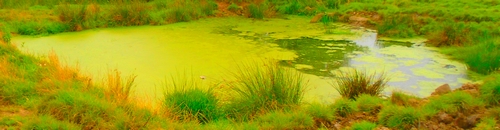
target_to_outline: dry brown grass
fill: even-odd
[[[119,103],[128,102],[132,87],[136,86],[135,85],[134,83],[136,76],[137,75],[131,75],[124,78],[122,78],[121,73],[117,70],[116,69],[111,72],[108,72],[107,78],[104,83],[106,83],[102,86],[106,86],[105,90],[105,95],[108,100],[110,100],[115,101]]]

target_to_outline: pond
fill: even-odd
[[[331,85],[335,78],[335,71],[352,68],[357,68],[369,71],[385,72],[392,77],[390,87],[386,90],[387,94],[395,89],[409,92],[418,96],[427,96],[439,85],[446,83],[455,88],[468,81],[465,74],[467,70],[464,64],[450,60],[445,56],[436,52],[434,48],[423,46],[423,40],[419,39],[406,41],[389,39],[379,40],[375,31],[361,28],[356,28],[343,24],[335,24],[309,23],[309,17],[290,16],[280,19],[254,20],[240,17],[218,18],[209,18],[196,21],[159,26],[146,26],[98,29],[36,37],[26,36],[13,37],[13,42],[23,51],[34,54],[44,55],[53,50],[64,61],[70,65],[79,65],[82,72],[86,72],[96,79],[103,79],[109,70],[117,69],[125,75],[137,74],[135,92],[140,97],[155,98],[162,97],[165,81],[171,77],[183,73],[196,77],[204,82],[216,82],[228,80],[229,73],[234,71],[239,64],[266,59],[275,59],[280,61],[281,65],[294,68],[304,74],[310,86],[305,95],[305,101],[313,102],[331,103],[336,98],[340,97]]]

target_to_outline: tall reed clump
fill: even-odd
[[[368,94],[374,96],[379,96],[384,89],[385,89],[386,85],[389,80],[386,76],[385,73],[382,73],[377,76],[377,73],[369,74],[365,73],[367,72],[362,72],[358,70],[350,70],[348,71],[340,71],[340,73],[338,73],[338,77],[334,83],[332,85],[343,97],[351,99],[356,99],[359,95],[364,94]]]
[[[206,88],[202,88],[201,83],[193,78],[189,79],[184,76],[180,76],[179,78],[172,77],[170,82],[167,82],[165,90],[163,103],[166,110],[173,113],[175,117],[181,120],[196,120],[201,122],[206,123],[210,121],[216,120],[221,117],[222,117],[222,113],[217,105],[219,100],[215,96],[212,89],[213,87]]]
[[[292,69],[280,66],[278,62],[272,61],[266,61],[263,65],[258,63],[245,64],[238,66],[238,70],[232,74],[238,81],[232,84],[232,89],[236,92],[237,96],[229,105],[228,113],[234,114],[231,116],[240,116],[248,117],[260,112],[287,108],[298,105],[301,101],[306,87],[306,83],[302,74]]]
[[[104,86],[108,86],[105,90],[105,95],[108,100],[115,101],[121,103],[127,102],[129,98],[132,89],[135,85],[134,83],[136,76],[137,75],[131,75],[123,79],[120,72],[119,71],[115,69],[114,71],[110,72],[108,72],[107,79]]]

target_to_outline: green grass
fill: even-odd
[[[376,113],[382,108],[384,100],[379,97],[375,96],[367,95],[368,94],[363,94],[356,98],[355,104],[357,105],[359,111],[366,112],[374,112]]]
[[[165,107],[175,114],[180,120],[196,120],[205,123],[216,120],[222,117],[220,109],[218,106],[218,99],[214,95],[212,89],[202,89],[202,86],[196,81],[194,79],[184,78],[173,78],[172,79],[166,87],[166,91],[164,95],[164,100],[162,101]]]
[[[345,117],[350,115],[358,110],[357,104],[353,101],[349,99],[341,98],[336,100],[335,103],[330,106],[333,110],[336,115],[339,116]]]
[[[377,73],[370,74],[366,74],[368,73],[357,70],[353,70],[351,71],[341,71],[338,75],[338,77],[333,85],[334,87],[343,97],[351,99],[355,99],[357,97],[362,94],[366,94],[374,96],[379,96],[381,93],[385,88],[388,81],[388,79],[384,73],[381,73],[377,75]]]
[[[377,126],[377,124],[370,122],[366,121],[362,121],[357,123],[356,123],[351,126],[351,130],[374,130]]]
[[[497,120],[496,120],[493,118],[488,117],[486,118],[481,119],[481,122],[479,124],[478,123],[474,129],[475,130],[493,130],[498,129],[497,124]]]
[[[251,116],[259,111],[265,111],[282,109],[298,105],[301,103],[306,85],[303,75],[295,70],[288,68],[284,68],[274,61],[265,61],[263,66],[259,66],[262,64],[253,63],[255,64],[243,64],[237,67],[239,69],[232,74],[238,82],[232,84],[232,88],[237,94],[237,95],[228,109],[231,113],[239,115],[243,113],[248,113],[243,115]]]
[[[493,74],[488,78],[486,79],[486,83],[480,87],[480,91],[481,93],[482,99],[491,105],[499,105],[500,103],[500,74]]]
[[[248,6],[249,13],[249,17],[259,19],[263,19],[265,16],[265,12],[267,8],[265,3],[257,4],[253,3]]]
[[[467,64],[470,69],[481,74],[490,74],[490,73],[498,71],[500,68],[500,45],[498,41],[499,40],[493,40],[489,41],[483,42],[473,45],[469,45],[464,47],[457,47],[447,48],[441,52],[448,54],[459,60],[463,61]]]
[[[412,107],[404,107],[392,105],[390,105],[383,108],[378,115],[378,119],[379,123],[392,128],[407,129],[409,129],[416,126],[417,125],[419,120],[423,117],[421,113],[416,109]]]
[[[318,120],[326,122],[329,122],[333,120],[334,118],[334,111],[330,107],[317,103],[313,103],[306,107],[305,111],[315,119]]]
[[[24,125],[22,129],[41,129],[46,130],[51,129],[70,130],[76,130],[81,129],[79,126],[66,121],[60,121],[56,119],[51,116],[46,115],[42,115],[37,118],[33,119],[31,119]]]
[[[313,127],[314,123],[313,118],[309,115],[303,112],[289,112],[273,111],[261,116],[257,117],[257,121],[261,127],[261,128],[266,129],[310,129]]]
[[[484,105],[483,101],[478,98],[475,98],[471,95],[465,92],[461,91],[457,91],[455,92],[449,93],[436,98],[431,98],[429,102],[424,107],[424,109],[432,109],[437,110],[433,112],[441,111],[449,113],[460,112],[466,112],[471,111],[479,107],[483,107]]]

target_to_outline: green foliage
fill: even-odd
[[[390,105],[383,108],[378,115],[378,119],[379,123],[389,127],[396,128],[405,129],[409,129],[416,126],[416,125],[421,118],[422,120],[422,114],[414,108],[412,107],[404,107],[392,105]]]
[[[357,97],[362,94],[368,94],[374,96],[379,96],[379,95],[385,88],[388,81],[388,79],[385,75],[385,73],[381,73],[380,75],[376,76],[377,74],[376,73],[370,74],[365,73],[367,72],[362,72],[358,70],[354,70],[352,71],[340,71],[340,72],[336,81],[336,84],[333,84],[334,87],[343,97],[351,99],[355,99]]]
[[[499,105],[500,103],[500,74],[494,74],[487,78],[485,84],[480,87],[481,96],[483,100],[491,105]]]
[[[234,11],[242,10],[242,8],[236,4],[234,3],[232,3],[232,4],[228,6],[228,10],[231,11],[236,12]]]
[[[221,113],[218,106],[218,100],[211,89],[205,90],[201,89],[201,84],[193,79],[182,78],[183,76],[177,79],[172,76],[172,81],[166,85],[166,91],[164,94],[164,98],[163,103],[166,107],[182,120],[194,119],[204,123],[214,120],[216,120],[221,117]]]
[[[380,109],[382,108],[383,99],[380,98],[376,96],[366,95],[368,94],[363,94],[356,98],[356,102],[355,102],[359,110],[359,111],[368,112],[376,112]]]
[[[376,124],[371,122],[365,121],[363,119],[363,121],[355,123],[351,126],[351,130],[374,130],[377,126]]]
[[[257,4],[253,3],[248,6],[248,7],[250,15],[251,18],[262,19],[265,17],[265,12],[267,8],[267,5],[265,3]]]
[[[114,107],[103,99],[97,97],[92,94],[82,92],[79,90],[62,90],[50,96],[39,104],[38,109],[39,114],[45,114],[50,115],[55,118],[59,120],[66,120],[73,123],[78,124],[84,129],[99,128],[113,128],[114,124],[125,118],[121,113],[124,112],[120,109]]]
[[[430,102],[426,104],[424,109],[433,109],[439,111],[443,111],[448,113],[459,112],[466,112],[473,109],[477,107],[480,107],[484,105],[482,101],[478,98],[475,98],[471,95],[465,92],[461,91],[458,91],[450,93],[438,97],[436,98],[431,98]]]
[[[3,100],[8,102],[13,103],[20,105],[24,104],[27,100],[29,100],[38,95],[35,88],[35,83],[31,82],[14,81],[10,81],[10,83],[8,83],[4,86],[0,87],[0,93]]]
[[[278,111],[274,111],[261,116],[260,116],[256,119],[257,121],[263,129],[310,129],[314,126],[314,122],[313,118],[309,115],[305,113],[301,112],[295,112],[291,113],[291,112],[287,113]]]
[[[402,38],[406,38],[413,37],[417,35],[414,29],[414,25],[413,21],[409,15],[385,15],[382,23],[377,25],[377,28],[378,32],[385,36],[395,37]]]
[[[246,64],[237,67],[237,71],[233,73],[234,76],[238,82],[234,82],[232,89],[237,93],[238,97],[235,98],[229,106],[230,113],[238,115],[245,115],[250,116],[254,114],[258,111],[264,111],[288,108],[288,107],[297,105],[301,102],[306,86],[303,75],[295,70],[289,68],[285,68],[279,65],[279,63],[272,61],[263,62],[264,66],[258,63]]]
[[[17,32],[22,35],[38,35],[42,34],[45,35],[50,34],[54,34],[64,32],[69,30],[69,27],[65,24],[58,22],[46,22],[48,21],[42,22],[35,22],[31,21],[31,22],[22,23],[18,23],[17,28]]]
[[[1,40],[7,43],[10,43],[12,37],[10,29],[5,26],[1,26],[0,24],[1,28],[0,26],[0,32]]]
[[[206,122],[218,119],[220,117],[219,112],[217,105],[218,100],[215,97],[210,91],[206,91],[198,89],[189,89],[191,90],[177,91],[173,92],[166,95],[165,96],[164,104],[173,108],[173,112],[177,115],[181,115],[181,119],[185,119],[194,118],[202,122]]]
[[[481,74],[488,74],[496,71],[500,69],[500,45],[494,43],[496,42],[493,41],[487,41],[470,46],[450,48],[446,53],[450,54],[455,58],[463,61],[468,65],[470,69]]]
[[[497,125],[497,121],[493,118],[487,117],[480,120],[482,121],[478,124],[476,126],[473,130],[494,130],[498,128]]]
[[[331,108],[318,103],[312,103],[314,104],[310,104],[306,109],[306,112],[310,115],[316,119],[319,119],[323,121],[327,121],[328,122],[333,120],[334,118],[334,112]]]
[[[23,125],[23,129],[42,130],[58,129],[61,130],[76,130],[81,129],[81,128],[74,124],[70,123],[66,121],[60,121],[50,116],[46,115],[42,115],[37,118],[33,119],[30,119],[27,123]]]
[[[340,116],[345,117],[357,111],[358,111],[358,106],[357,108],[356,103],[349,99],[343,98],[336,100],[334,104],[331,107],[336,115]]]

